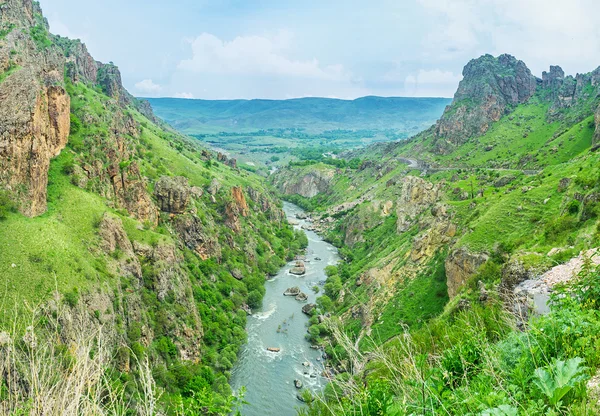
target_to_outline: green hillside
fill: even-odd
[[[264,282],[307,244],[305,237],[286,223],[280,202],[258,176],[236,169],[234,161],[218,156],[157,120],[147,103],[133,98],[123,87],[117,66],[95,62],[82,43],[50,34],[38,3],[10,0],[0,5],[0,56],[9,56],[20,70],[8,71],[0,84],[2,124],[13,126],[0,142],[0,254],[0,414],[109,415],[147,414],[152,415],[230,414],[237,402],[227,381],[240,348],[246,340],[245,324],[248,311],[260,305],[265,292]]]
[[[403,142],[378,144],[344,154],[344,160],[321,159],[291,164],[270,177],[284,197],[311,210],[318,229],[339,247],[345,261],[329,274],[319,312],[334,315],[327,329],[321,328],[322,342],[334,362],[335,380],[305,415],[334,415],[369,410],[370,414],[476,414],[487,415],[596,414],[595,390],[584,382],[599,369],[597,288],[599,271],[592,263],[580,272],[571,259],[599,246],[600,182],[597,123],[600,91],[596,80],[600,71],[566,78],[558,66],[537,80],[521,61],[506,55],[496,58],[488,55],[469,62],[455,99],[435,126]],[[514,292],[522,282],[529,280],[553,293],[549,313],[537,317],[532,306],[535,292]],[[546,272],[559,273],[555,267],[562,266],[562,285],[539,277]],[[559,394],[556,380],[564,375],[564,390]],[[560,372],[569,367],[569,375]]]

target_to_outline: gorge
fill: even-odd
[[[600,69],[571,76],[554,64],[538,78],[524,62],[509,54],[480,56],[466,63],[454,99],[365,97],[354,100],[311,98],[287,100],[206,100],[156,99],[151,103],[128,92],[116,64],[96,62],[83,42],[52,34],[38,2],[29,0],[5,0],[0,7],[0,415],[200,415],[289,416],[388,415],[600,415],[600,260],[598,254],[600,235]],[[332,67],[316,74],[330,81]],[[235,80],[236,70],[220,69]]]

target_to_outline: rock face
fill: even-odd
[[[156,183],[154,193],[161,211],[167,212],[175,214],[180,214],[184,212],[190,200],[191,188],[189,187],[187,178],[183,177],[172,177],[162,176]]]
[[[525,64],[521,61],[509,55],[502,55],[496,58],[490,55],[485,55],[469,62],[463,70],[463,79],[460,83],[452,104],[446,108],[444,114],[435,127],[434,136],[437,153],[445,153],[454,146],[462,144],[471,137],[476,137],[485,133],[493,122],[497,121],[510,110],[510,106],[526,102],[535,93],[537,81]]]
[[[111,63],[107,64],[98,63],[97,82],[101,87],[105,93],[105,94],[114,99],[121,104],[126,105],[131,103],[132,98],[128,92],[123,88],[121,76],[120,72],[117,66]]]
[[[187,247],[195,252],[204,260],[211,258],[221,259],[221,248],[219,244],[217,236],[211,234],[207,232],[205,227],[200,219],[191,215],[181,215],[174,218],[173,226],[180,238]]]
[[[549,72],[544,71],[542,74],[542,84],[544,88],[558,89],[562,84],[565,76],[564,72],[560,66],[550,66]]]
[[[18,203],[21,213],[30,216],[36,216],[46,211],[48,172],[50,159],[58,155],[67,143],[70,129],[70,99],[63,86],[64,57],[59,48],[52,46],[43,47],[30,36],[30,30],[34,27],[38,27],[40,31],[47,33],[48,27],[39,10],[39,5],[28,0],[9,0],[0,7],[0,28],[13,27],[0,44],[0,72],[5,78],[0,84],[0,188],[7,188]]]
[[[279,208],[276,204],[272,203],[270,199],[264,194],[258,191],[251,187],[248,187],[246,190],[250,199],[270,220],[283,221],[285,217],[285,215],[281,208]]]
[[[107,254],[114,254],[118,248],[120,251],[118,270],[119,274],[123,276],[132,276],[138,279],[142,279],[142,270],[141,265],[134,252],[133,246],[124,230],[122,222],[119,218],[111,216],[106,212],[99,225],[99,233],[102,240],[101,246]]]
[[[600,106],[597,107],[595,114],[595,131],[593,139],[593,145],[596,146],[600,145]]]
[[[277,180],[277,186],[280,191],[288,195],[299,195],[307,198],[311,198],[321,193],[326,193],[329,189],[329,185],[335,173],[335,169],[320,169],[309,172],[302,176],[298,177],[294,174],[290,177],[287,177],[284,172]]]
[[[235,232],[239,232],[241,229],[240,217],[247,217],[249,213],[247,202],[243,193],[241,187],[232,187],[231,192],[232,200],[226,204],[225,211],[225,224]]]
[[[464,247],[453,252],[446,258],[445,265],[448,290],[448,294],[451,299],[457,295],[459,291],[469,278],[473,276],[484,263],[488,261],[488,256],[484,254],[469,253]]]
[[[402,179],[400,195],[397,202],[397,229],[398,233],[407,231],[414,223],[417,216],[429,208],[439,200],[441,191],[441,184],[436,185],[417,177],[411,176],[407,176]]]

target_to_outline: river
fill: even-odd
[[[294,380],[299,379],[308,390],[319,391],[325,386],[327,380],[320,376],[323,370],[322,352],[311,348],[309,343],[306,339],[308,318],[301,310],[305,303],[315,303],[318,296],[312,289],[316,285],[322,290],[322,285],[326,278],[324,268],[329,265],[336,265],[339,259],[336,248],[322,240],[315,232],[306,231],[309,243],[306,253],[306,275],[297,277],[288,272],[296,263],[292,262],[281,269],[277,275],[266,282],[266,291],[262,308],[254,311],[247,321],[248,342],[242,349],[237,363],[232,372],[231,385],[236,392],[244,385],[247,391],[244,399],[250,404],[243,406],[242,416],[296,416],[296,408],[303,405],[296,397],[298,392],[294,385]],[[284,203],[284,210],[289,220],[295,220],[301,223],[294,228],[299,229],[308,221],[296,219],[296,215],[303,212],[300,208],[292,204]],[[299,302],[293,297],[282,296],[285,290],[297,286],[309,297],[308,302]],[[267,351],[269,347],[280,348],[281,352],[275,353]]]

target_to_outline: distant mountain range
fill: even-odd
[[[369,96],[353,100],[345,100],[325,98],[304,98],[284,100],[267,100],[263,99],[245,100],[196,100],[169,98],[148,99],[157,115],[179,130],[189,134],[224,132],[240,132],[284,128],[295,128],[304,129],[310,133],[319,133],[323,131],[340,129],[365,130],[398,130],[410,134],[416,133],[428,127],[438,119],[451,100],[446,98],[418,98]]]

